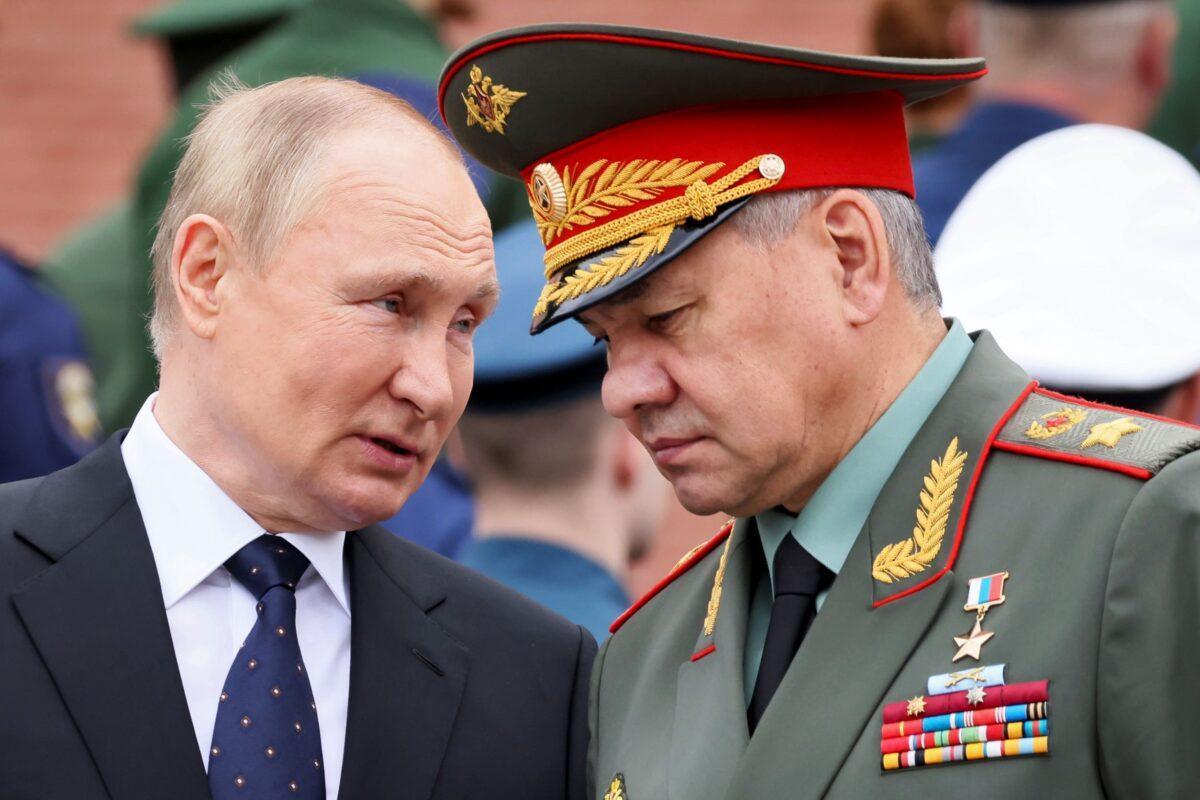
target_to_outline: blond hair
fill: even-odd
[[[324,150],[334,135],[350,130],[400,123],[410,132],[435,136],[461,161],[458,151],[421,113],[390,93],[349,80],[323,77],[297,77],[249,89],[228,72],[210,90],[211,102],[200,114],[174,178],[173,188],[160,218],[152,250],[154,303],[149,328],[156,358],[161,361],[164,344],[175,329],[178,312],[171,262],[175,237],[182,223],[192,214],[208,214],[224,224],[253,267],[261,270],[286,236],[312,212],[322,196],[323,185],[316,179]]]

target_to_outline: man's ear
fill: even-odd
[[[1139,86],[1150,96],[1156,98],[1167,89],[1171,81],[1173,53],[1178,32],[1178,18],[1173,8],[1165,4],[1147,22],[1142,32],[1135,58],[1135,67]]]
[[[856,326],[872,322],[881,313],[892,276],[890,259],[883,219],[875,205],[861,192],[848,189],[838,189],[815,208],[818,223],[833,245],[840,267],[844,309],[847,321]]]
[[[214,335],[220,307],[219,283],[228,273],[233,256],[232,235],[221,222],[207,215],[195,214],[185,219],[176,233],[171,260],[171,269],[181,316],[190,330],[197,336],[207,339]]]

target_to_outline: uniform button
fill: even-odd
[[[240,720],[240,725],[244,728],[248,728],[251,726],[252,722],[251,718],[247,715],[244,715]]]
[[[235,786],[240,789],[245,787],[247,783],[246,778],[240,775],[234,778],[234,782]]]

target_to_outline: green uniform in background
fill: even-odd
[[[147,260],[141,255],[144,237],[140,235],[133,215],[131,198],[126,198],[70,234],[65,242],[49,257],[40,270],[52,287],[68,301],[79,317],[97,383],[96,399],[101,422],[108,431],[128,426],[147,392],[147,374],[153,382],[154,370],[145,333],[145,306],[141,299],[147,285]],[[307,0],[179,0],[137,19],[131,28],[137,35],[160,40],[168,52],[173,84],[178,94],[203,70],[227,63],[231,54],[265,32]]]
[[[81,310],[92,302],[85,290],[88,284],[105,283],[107,292],[128,292],[108,309],[84,310],[85,328],[91,351],[105,354],[100,360],[112,368],[97,375],[104,426],[112,430],[128,424],[156,383],[156,368],[144,326],[151,308],[149,252],[158,218],[169,194],[172,175],[183,152],[179,141],[193,129],[201,106],[207,101],[210,84],[228,67],[243,82],[252,86],[302,75],[324,75],[357,78],[397,93],[430,117],[434,116],[435,81],[446,54],[431,23],[398,0],[311,0],[255,40],[198,75],[182,90],[178,113],[142,165],[126,220],[113,217],[100,223],[107,228],[125,225],[130,239],[124,247],[137,256],[132,262],[87,263],[88,251],[97,247],[92,230],[67,250],[72,265],[53,268],[54,280]],[[480,185],[495,231],[529,212],[524,190],[518,183],[479,174]],[[103,272],[107,277],[84,275],[89,271]]]
[[[1171,86],[1149,131],[1155,137],[1179,151],[1200,169],[1200,0],[1178,0],[1179,34],[1175,45],[1173,71]]]
[[[1031,381],[985,334],[978,334],[967,360],[883,484],[785,678],[750,739],[747,729],[746,655],[755,587],[766,569],[761,535],[754,519],[738,519],[727,537],[702,550],[618,629],[602,650],[592,680],[593,784],[601,797],[619,774],[627,797],[748,798],[984,797],[1151,798],[1187,796],[1200,782],[1200,768],[1185,734],[1200,703],[1200,687],[1188,673],[1200,655],[1197,633],[1200,501],[1200,430],[1029,390]],[[1046,680],[1048,705],[1012,704],[1006,720],[1030,727],[1033,757],[984,759],[905,769],[883,754],[885,711],[900,702],[904,719],[916,718],[946,690],[979,692],[975,713],[983,720],[997,694]],[[976,612],[966,612],[972,578],[999,580],[1003,602],[989,608],[975,637]],[[959,716],[955,728],[976,727]]]

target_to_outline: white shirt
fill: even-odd
[[[165,610],[195,735],[206,769],[220,694],[237,650],[256,622],[256,598],[224,569],[224,561],[265,532],[166,436],[152,413],[156,394],[146,400],[122,445],[122,454],[149,539],[161,585]],[[336,800],[343,760],[349,690],[351,620],[343,554],[345,531],[330,533],[280,533],[312,563],[296,586],[297,614],[296,633],[316,701],[328,800]]]

